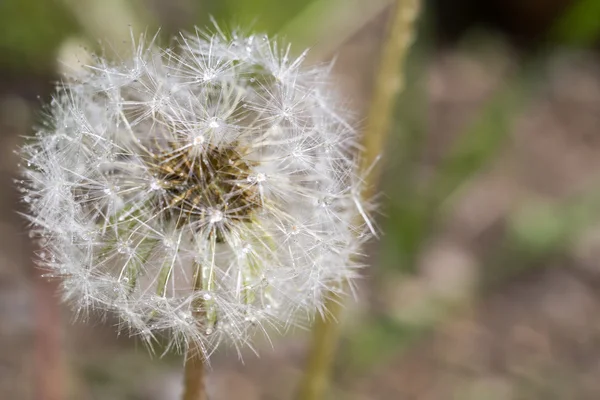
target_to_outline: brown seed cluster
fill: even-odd
[[[257,186],[252,183],[250,178],[251,164],[242,157],[241,151],[234,146],[226,148],[209,147],[207,151],[198,152],[191,148],[181,148],[174,144],[170,144],[169,149],[153,156],[150,163],[150,169],[163,192],[159,198],[158,205],[168,218],[175,218],[178,225],[203,221],[207,219],[215,218],[215,213],[226,215],[228,220],[245,220],[260,204],[260,196]]]

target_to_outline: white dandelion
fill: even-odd
[[[123,325],[150,342],[158,332],[168,332],[172,345],[186,347],[193,343],[208,357],[220,342],[247,345],[254,331],[284,329],[323,308],[327,293],[339,293],[357,274],[356,256],[366,236],[365,206],[359,197],[362,182],[357,173],[358,142],[344,110],[337,102],[328,78],[329,68],[301,66],[304,56],[292,59],[289,49],[261,35],[199,33],[181,36],[172,49],[160,50],[153,44],[135,47],[133,58],[116,64],[100,58],[60,86],[48,108],[46,121],[21,151],[27,165],[22,186],[34,235],[38,236],[45,257],[39,261],[52,275],[61,278],[64,295],[82,314],[89,309],[116,312]]]

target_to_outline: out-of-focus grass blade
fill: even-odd
[[[389,213],[388,231],[389,239],[387,256],[395,258],[394,263],[406,272],[414,272],[416,258],[423,243],[441,216],[443,203],[462,185],[489,163],[502,148],[510,132],[513,119],[517,116],[524,99],[523,88],[523,77],[519,76],[498,92],[482,109],[475,121],[456,141],[445,160],[441,164],[437,173],[424,189],[420,189],[414,173],[425,132],[423,126],[415,132],[415,138],[405,137],[404,141],[412,155],[406,154],[404,164],[401,168],[400,177],[407,173],[412,174],[401,180],[399,185],[394,182],[395,187],[402,187],[401,191],[395,190]]]
[[[431,207],[436,209],[463,184],[484,167],[495,157],[502,148],[511,131],[512,122],[518,114],[523,102],[522,80],[518,78],[502,89],[485,105],[473,124],[460,136],[441,165],[439,171],[430,184],[427,195]]]
[[[417,189],[418,169],[426,141],[428,128],[427,91],[428,68],[432,51],[431,16],[427,7],[421,17],[416,41],[413,45],[404,68],[406,72],[405,87],[398,99],[394,111],[394,119],[383,159],[382,193],[384,193],[382,209],[385,216],[383,220],[382,258],[378,261],[378,265],[387,270],[396,271],[400,270],[411,271],[415,267],[414,259],[418,253],[425,233],[425,223],[420,194]]]
[[[295,47],[296,51],[300,51],[308,47],[312,48],[309,57],[314,60],[322,60],[334,54],[336,49],[358,31],[368,22],[384,11],[386,7],[392,5],[392,0],[315,0],[306,2],[305,7],[298,13],[280,30],[279,34],[291,41]]]

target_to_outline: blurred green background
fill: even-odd
[[[600,171],[600,0],[432,0],[424,2],[417,37],[406,65],[407,84],[394,109],[394,122],[384,156],[377,221],[383,235],[368,245],[364,278],[358,283],[358,299],[348,304],[330,399],[599,399],[600,391]],[[14,211],[20,206],[12,182],[18,171],[13,150],[39,119],[38,109],[66,69],[85,63],[86,52],[116,53],[130,49],[129,33],[160,31],[163,44],[179,31],[218,24],[281,35],[291,42],[296,52],[311,46],[310,63],[337,59],[334,70],[341,91],[355,109],[359,126],[363,123],[393,0],[0,0],[0,257],[0,399],[178,399],[181,360],[175,355],[152,359],[134,339],[114,337],[113,322],[73,323],[69,309],[58,305],[53,286],[42,280],[30,260],[32,249],[23,223]],[[216,357],[208,380],[215,399],[290,399],[299,379],[307,347],[307,333],[300,330],[275,340],[275,347],[259,344],[260,359],[248,352],[243,365],[226,349]]]

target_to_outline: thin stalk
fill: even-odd
[[[182,400],[208,400],[205,384],[205,374],[204,355],[202,350],[193,339],[189,344],[186,353],[186,358],[184,368],[184,390]],[[194,291],[202,290],[203,286],[203,282],[202,265],[197,263],[194,265],[193,286]],[[202,302],[199,298],[193,305],[192,315],[195,321],[200,321],[205,318],[205,313],[202,309]]]
[[[336,294],[336,298],[328,299],[326,302],[327,311],[330,315],[317,318],[314,324],[312,332],[312,340],[304,375],[298,394],[298,400],[313,400],[322,399],[327,389],[333,362],[335,357],[336,344],[339,334],[339,326],[338,321],[334,317],[342,314],[342,305],[341,300]]]
[[[404,85],[403,65],[409,48],[413,41],[416,21],[422,0],[398,0],[394,12],[389,32],[383,49],[370,107],[367,118],[367,127],[363,137],[364,151],[361,168],[365,173],[371,169],[362,196],[366,199],[372,198],[378,180],[380,167],[374,163],[382,152],[392,120],[391,116],[396,97]],[[325,397],[335,355],[336,344],[339,333],[339,322],[343,309],[339,296],[332,292],[327,296],[326,307],[328,316],[316,319],[313,329],[313,336],[304,377],[301,383],[298,398],[300,400],[319,400]]]
[[[35,357],[35,398],[42,400],[57,400],[68,398],[68,391],[66,387],[67,368],[62,341],[59,302],[55,295],[58,289],[55,282],[50,282],[36,275],[34,285],[36,322]]]
[[[205,369],[203,355],[202,351],[192,342],[189,346],[187,352],[184,370],[184,391],[182,399],[185,400],[207,400],[208,398],[204,381],[205,375]]]

